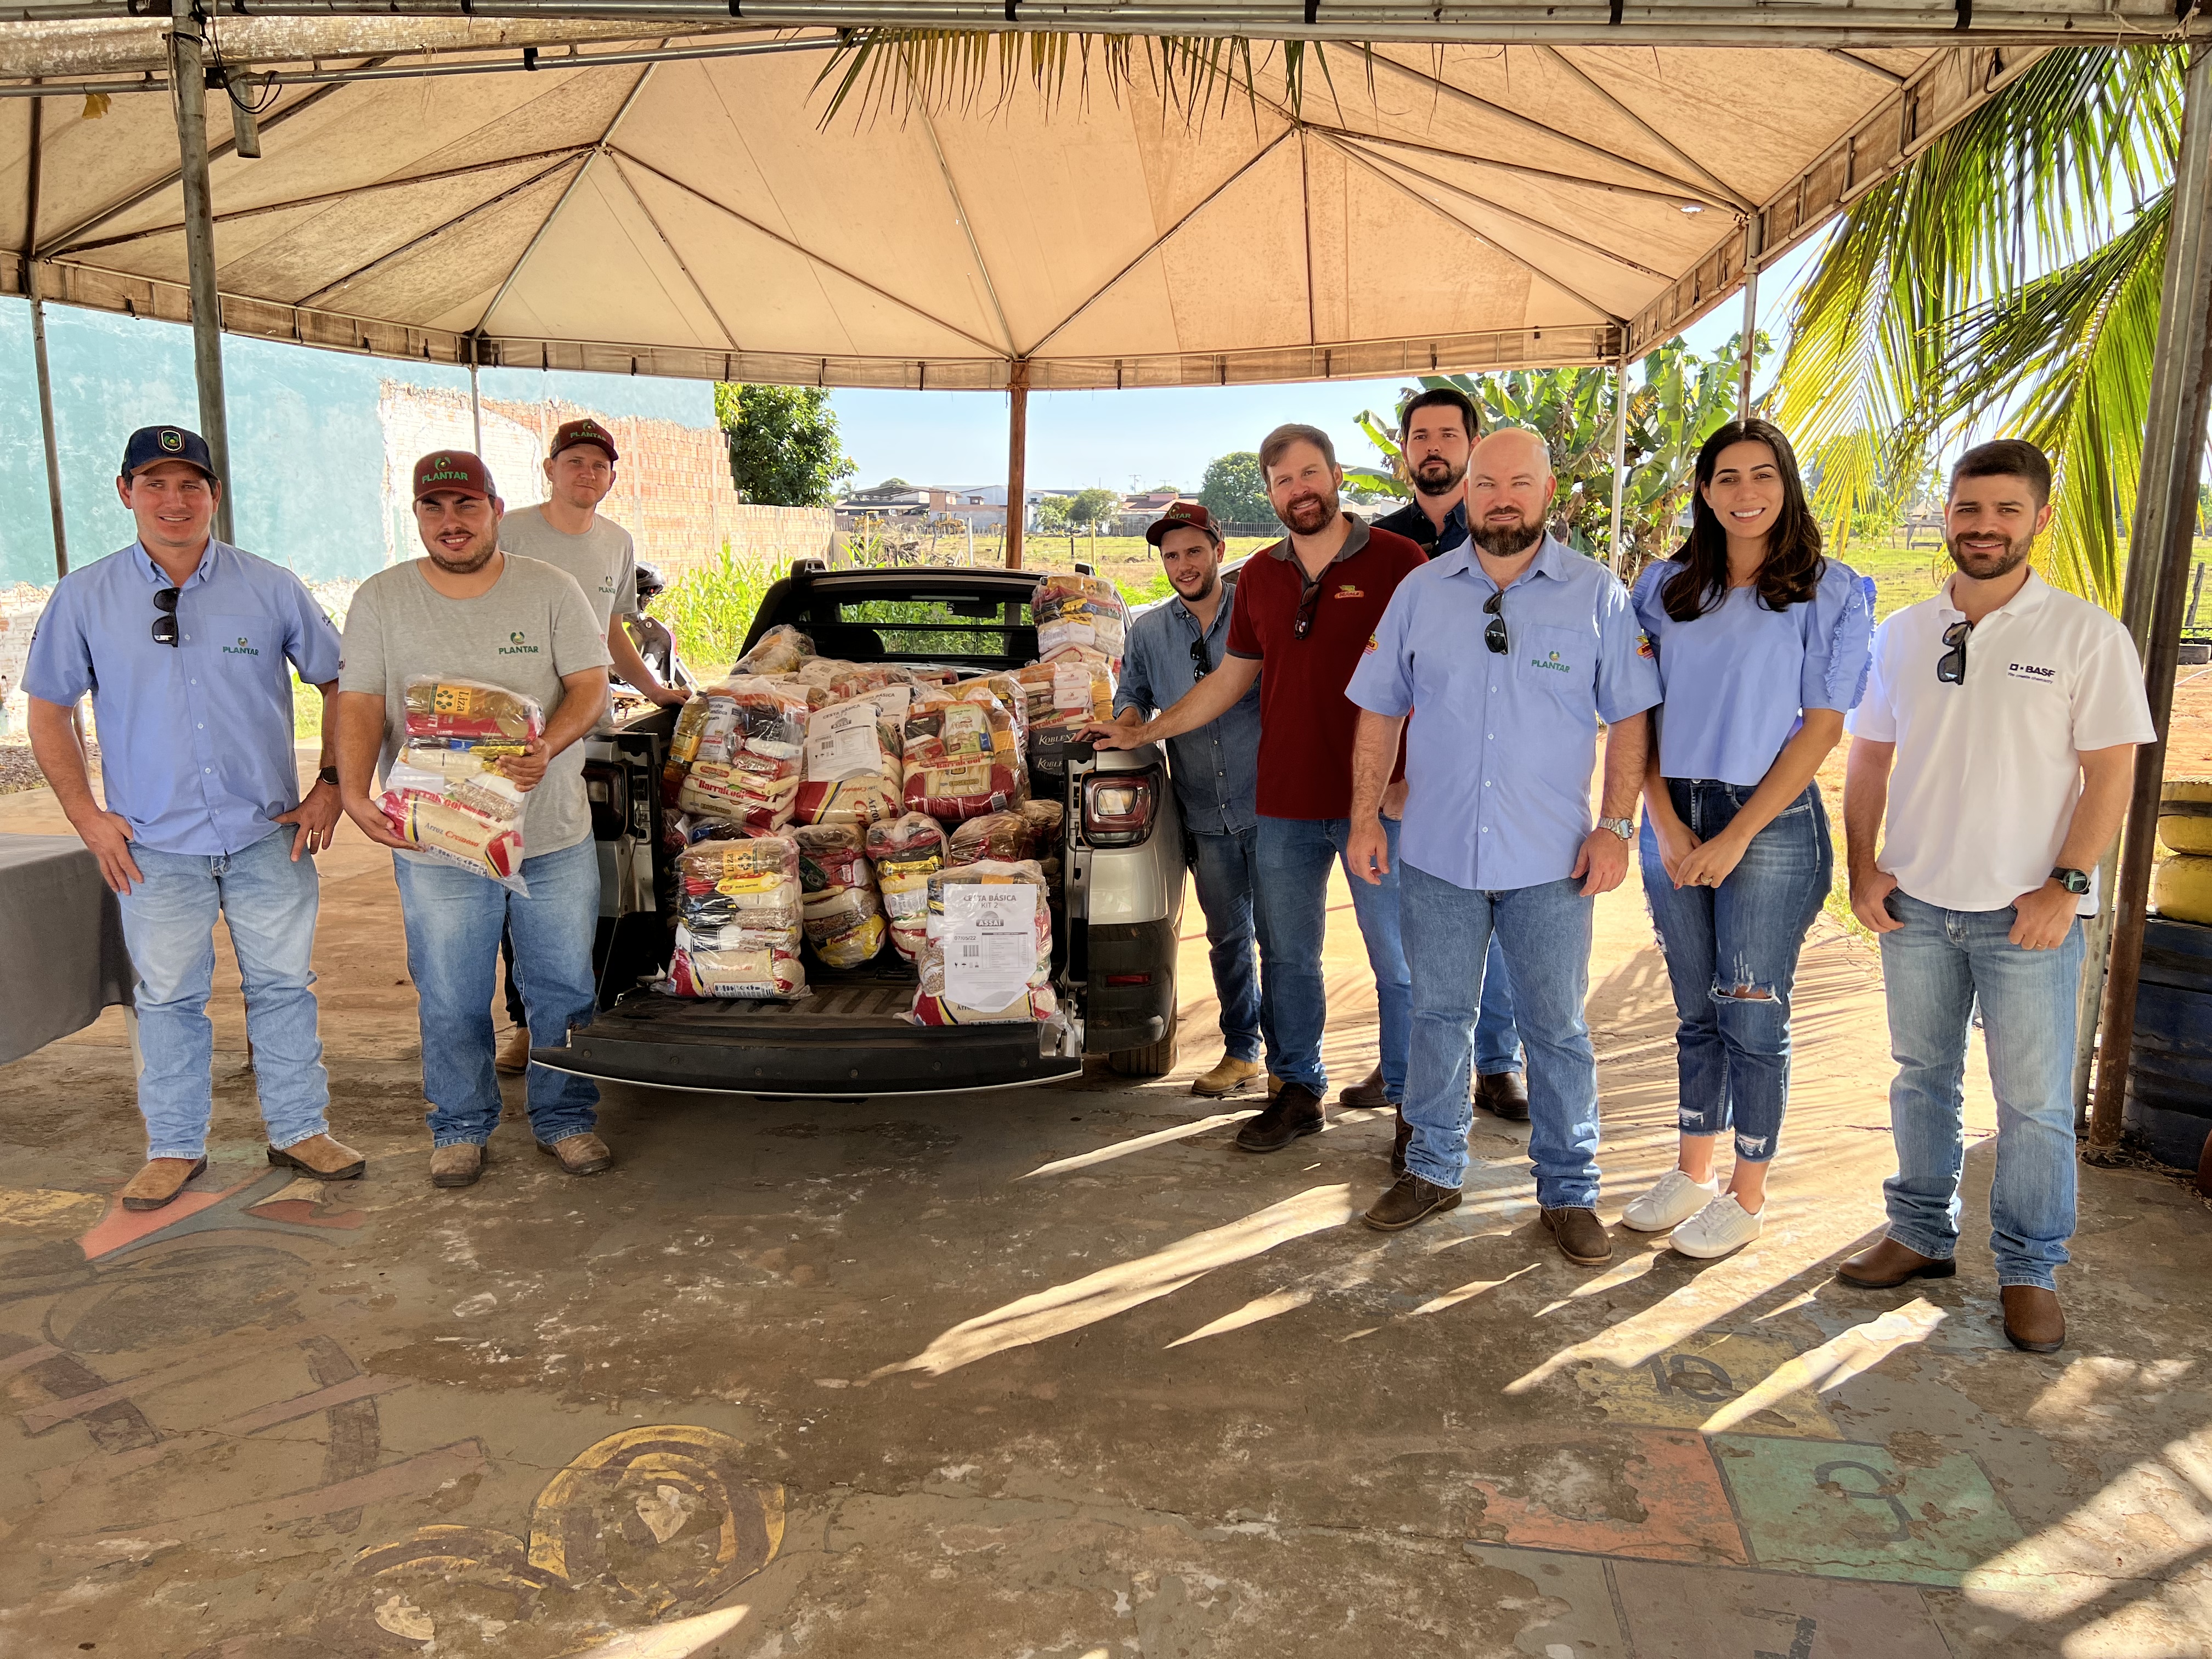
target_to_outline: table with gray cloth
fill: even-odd
[[[124,940],[117,898],[105,884],[94,855],[73,836],[0,835],[0,1065],[15,1060],[92,1024],[107,1006],[131,1004],[133,975]]]

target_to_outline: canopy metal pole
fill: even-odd
[[[477,341],[472,335],[470,339],[470,356],[469,374],[473,453],[482,458],[483,447],[483,420],[477,357]]]
[[[2209,412],[2212,412],[2212,43],[2194,45],[2188,65],[2142,471],[2131,532],[2124,615],[2143,650],[2146,687],[2157,738],[2136,750],[2133,787],[2122,840],[2090,1133],[2084,1157],[2095,1163],[2112,1162],[2118,1153],[2146,923],[2146,908]]]
[[[217,539],[233,543],[233,492],[229,465],[207,137],[204,41],[192,0],[172,0],[173,29],[168,38],[179,157],[200,434],[207,441],[221,490],[214,528]]]
[[[1015,359],[1011,366],[1009,380],[1010,408],[1008,477],[1005,564],[1007,568],[1021,568],[1025,497],[1026,429],[1030,366],[1026,359]]]
[[[1615,365],[1615,414],[1613,461],[1613,481],[1608,566],[1616,577],[1620,572],[1626,486],[1626,446],[1629,394],[1628,380],[1628,359],[1625,347]]]
[[[1746,221],[1744,295],[1740,355],[1738,421],[1748,421],[1752,411],[1752,388],[1755,365],[1758,314],[1759,257],[1763,250],[1759,217],[1754,214]]]
[[[37,258],[42,178],[44,98],[33,98],[29,113],[26,222],[21,265],[22,286],[30,307],[35,372],[58,577],[69,574],[66,529],[43,300],[40,290]]]

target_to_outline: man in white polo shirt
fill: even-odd
[[[1853,714],[1844,807],[1853,911],[1880,939],[1896,1075],[1890,1098],[1899,1173],[1887,1182],[1887,1236],[1838,1269],[1845,1282],[1875,1289],[1952,1275],[1960,1212],[1964,1067],[1970,1022],[1978,1000],[1999,1121],[1990,1218],[2006,1335],[2017,1349],[2045,1353],[2063,1346],[2065,1324],[2054,1280],[2075,1223],[2075,1160],[2071,1085],[2085,917],[2097,909],[2094,870],[2118,831],[2130,789],[2135,746],[2154,737],[2137,655],[2127,634],[2105,611],[2045,585],[2027,562],[2051,515],[2049,460],[2032,444],[2005,440],[1970,449],[1953,469],[1945,538],[1957,570],[1941,593],[1890,617],[1876,632],[1867,695]]]

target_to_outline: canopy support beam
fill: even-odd
[[[1626,475],[1626,447],[1629,395],[1628,379],[1629,360],[1625,349],[1614,365],[1615,414],[1613,458],[1613,480],[1607,565],[1616,577],[1620,574]]]
[[[35,374],[58,577],[69,574],[66,528],[43,301],[40,290],[36,263],[30,254],[36,243],[41,196],[43,151],[43,98],[34,98],[30,105],[27,162],[26,228],[23,239],[22,282],[31,315]]]
[[[2136,751],[2133,787],[2120,848],[2114,917],[2087,1160],[2098,1164],[2116,1162],[2122,1132],[2124,1089],[2133,1038],[2149,883],[2208,419],[2212,410],[2212,44],[2199,41],[2190,53],[2141,481],[2131,532],[2122,617],[2143,654],[2146,686],[2156,738]]]
[[[1025,517],[1025,466],[1030,365],[1026,358],[1017,358],[1009,365],[1008,386],[1010,402],[1008,477],[1005,562],[1007,568],[1022,568],[1024,520]]]
[[[1738,392],[1738,422],[1750,420],[1757,348],[1759,262],[1762,238],[1760,216],[1754,213],[1747,219],[1745,228],[1745,258]]]
[[[472,452],[481,459],[483,449],[483,416],[479,380],[479,355],[477,337],[472,335],[470,338],[470,361],[469,365],[470,401],[472,428]]]
[[[220,487],[213,533],[225,543],[234,542],[231,484],[207,137],[204,40],[191,0],[173,0],[173,28],[169,37],[179,157],[200,434],[207,442]]]

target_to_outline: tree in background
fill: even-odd
[[[1263,524],[1272,523],[1274,516],[1265,487],[1257,452],[1234,452],[1215,459],[1207,465],[1198,498],[1221,523]]]
[[[754,503],[800,507],[827,507],[836,500],[839,484],[857,470],[844,453],[829,392],[823,388],[717,382],[714,390],[717,420],[726,433],[732,479],[742,500]]]
[[[1090,488],[1079,491],[1068,500],[1067,513],[1068,521],[1073,526],[1089,530],[1094,537],[1100,526],[1108,523],[1120,514],[1122,500],[1118,493],[1102,488]]]
[[[2053,518],[2036,561],[2055,583],[2116,609],[2123,580],[2120,538],[2136,506],[2177,159],[2185,46],[2165,46],[2130,52],[2054,50],[1846,210],[1799,290],[1778,384],[1778,405],[1808,465],[1820,466],[1814,506],[1839,551],[1869,499],[1913,487],[1932,461],[1969,437],[2020,436],[2043,447],[2054,463]]]
[[[1064,534],[1070,532],[1072,522],[1070,510],[1073,497],[1059,495],[1047,495],[1039,498],[1034,505],[1031,518],[1033,529],[1041,533]]]
[[[1677,522],[1686,504],[1697,452],[1711,432],[1735,414],[1739,340],[1732,339],[1711,358],[1702,358],[1672,340],[1643,360],[1641,384],[1631,382],[1626,451],[1627,486],[1624,500],[1621,575],[1630,581],[1648,559],[1668,556],[1680,539]],[[1421,376],[1420,388],[1455,387],[1475,403],[1486,430],[1502,425],[1523,426],[1544,438],[1559,485],[1552,528],[1568,545],[1593,556],[1605,556],[1609,546],[1613,478],[1614,375],[1608,369],[1589,368],[1518,372],[1492,376]],[[1400,422],[1367,410],[1357,422],[1388,463],[1384,468],[1347,467],[1346,482],[1370,494],[1407,498],[1396,439]],[[1401,392],[1401,408],[1418,390],[1408,386]]]

